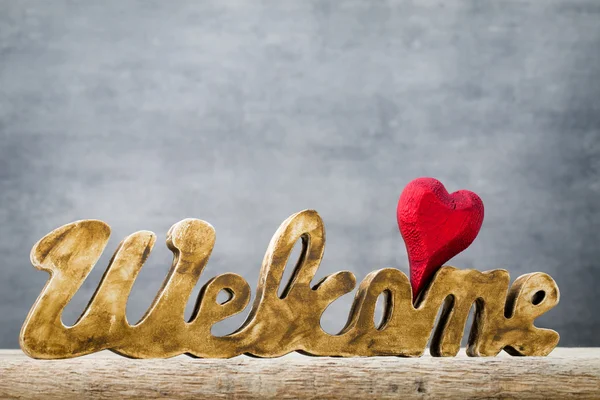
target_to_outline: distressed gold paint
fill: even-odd
[[[185,353],[197,357],[227,358],[242,354],[250,354],[261,357],[276,357],[294,351],[323,356],[371,356],[380,355],[421,356],[431,335],[431,353],[436,356],[453,356],[457,354],[469,311],[476,303],[476,315],[469,339],[468,354],[472,356],[494,356],[504,349],[514,355],[547,355],[558,344],[559,336],[555,331],[534,327],[533,320],[558,304],[559,290],[553,279],[543,272],[523,275],[509,288],[509,273],[503,270],[483,272],[445,267],[440,269],[414,305],[409,280],[400,270],[388,268],[372,272],[360,284],[346,325],[338,335],[327,334],[320,326],[321,315],[333,301],[354,289],[356,282],[354,275],[347,271],[337,272],[310,286],[324,252],[325,234],[322,220],[315,211],[307,210],[292,215],[284,221],[271,240],[261,267],[255,302],[245,323],[236,332],[217,338],[210,333],[212,325],[244,310],[250,300],[250,286],[240,275],[225,273],[212,279],[202,287],[190,322],[185,320],[184,311],[192,291],[209,258],[215,242],[215,231],[209,223],[195,219],[186,219],[174,225],[168,233],[167,244],[174,254],[173,265],[150,308],[137,324],[131,326],[126,317],[126,303],[134,281],[155,243],[154,233],[146,231],[136,232],[121,242],[88,306],[75,324],[68,327],[61,322],[62,311],[83,282],[103,252],[110,234],[109,225],[97,220],[78,221],[57,229],[40,240],[32,249],[31,260],[35,267],[50,273],[50,278],[26,319],[20,334],[21,348],[31,357],[49,359],[74,357],[107,349],[128,357],[139,358],[165,358]],[[303,249],[290,281],[282,282],[284,268],[297,240],[302,240]],[[387,294],[383,323],[377,327],[373,318],[377,298],[383,293]],[[222,289],[230,294],[230,299],[222,304],[217,303],[217,295]],[[434,326],[440,306],[442,311],[438,324]],[[285,288],[280,297],[277,289],[284,284]]]

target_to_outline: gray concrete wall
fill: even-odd
[[[360,280],[371,270],[392,266],[407,271],[406,253],[395,220],[395,205],[404,185],[417,176],[435,176],[451,191],[464,188],[478,192],[486,205],[486,218],[475,244],[450,262],[460,268],[507,268],[513,277],[532,271],[548,271],[557,281],[562,293],[561,304],[537,323],[560,331],[563,346],[600,346],[600,315],[597,304],[600,275],[600,2],[592,0],[502,1],[173,1],[44,2],[0,0],[0,348],[18,347],[18,330],[48,276],[29,264],[29,249],[39,238],[56,227],[78,219],[99,218],[113,226],[109,250],[65,312],[65,322],[73,322],[93,292],[113,249],[125,235],[144,228],[159,233],[159,243],[135,284],[128,306],[129,319],[137,319],[150,304],[169,266],[171,255],[163,243],[168,228],[183,217],[206,219],[217,228],[217,244],[201,283],[226,270],[242,274],[254,288],[264,250],[281,220],[304,208],[316,208],[325,220],[328,242],[319,276],[350,268]],[[352,295],[340,299],[324,314],[323,326],[332,333],[344,325]],[[235,329],[244,315],[215,327],[220,334]]]

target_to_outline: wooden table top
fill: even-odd
[[[66,360],[35,360],[27,357],[19,350],[0,350],[0,398],[43,398],[47,399],[90,398],[266,398],[463,398],[564,398],[572,395],[581,398],[600,398],[600,348],[557,348],[549,357],[512,357],[505,354],[488,358],[469,358],[463,351],[455,358],[436,358],[426,355],[420,358],[377,357],[367,358],[346,358],[308,357],[295,353],[275,359],[260,359],[243,356],[230,359],[196,359],[184,356],[168,359],[132,360],[107,352]]]

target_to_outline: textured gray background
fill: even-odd
[[[360,1],[64,2],[0,1],[0,347],[18,347],[18,330],[48,276],[29,265],[29,250],[36,240],[56,227],[78,219],[99,218],[113,226],[110,248],[65,313],[64,320],[72,323],[93,292],[113,249],[125,235],[144,228],[159,233],[159,242],[135,284],[127,311],[131,320],[140,317],[158,289],[171,261],[163,242],[169,226],[186,216],[206,219],[217,228],[217,244],[201,283],[226,270],[241,273],[254,288],[263,252],[281,220],[304,208],[317,208],[326,223],[328,243],[319,277],[345,268],[354,271],[360,280],[372,269],[395,266],[407,272],[406,253],[395,222],[395,203],[404,185],[416,176],[436,176],[452,191],[463,188],[478,192],[486,206],[486,217],[478,240],[451,263],[461,268],[508,268],[513,278],[526,272],[546,271],[558,281],[562,303],[538,322],[561,332],[563,346],[600,346],[600,319],[597,288],[600,283],[600,1]],[[332,333],[343,326],[351,302],[352,294],[336,302],[324,315],[324,327]],[[242,321],[243,315],[214,328],[222,334]]]

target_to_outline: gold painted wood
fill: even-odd
[[[565,399],[569,398],[600,399],[600,348],[562,348],[558,347],[547,357],[511,357],[502,353],[498,358],[467,358],[463,348],[457,357],[440,359],[425,355],[419,358],[378,357],[364,358],[330,358],[306,357],[295,353],[280,358],[256,359],[243,356],[230,359],[191,359],[183,356],[164,360],[138,360],[124,359],[108,352],[67,360],[32,360],[18,350],[0,351],[0,398],[18,399],[128,399],[132,398],[165,399],[273,399],[300,398],[323,399],[483,399],[494,398]]]
[[[267,249],[260,272],[256,298],[246,321],[238,330],[227,336],[215,337],[210,331],[213,324],[243,311],[250,300],[250,286],[240,275],[225,273],[212,279],[201,289],[191,321],[184,320],[184,310],[194,286],[207,263],[215,241],[215,231],[209,223],[195,219],[186,219],[174,225],[168,232],[167,245],[175,255],[172,267],[150,308],[137,324],[131,326],[125,315],[126,303],[134,281],[155,242],[154,234],[147,231],[136,232],[121,242],[88,306],[75,324],[67,328],[61,321],[62,311],[88,275],[106,246],[110,233],[109,225],[97,220],[78,221],[55,230],[40,240],[32,249],[31,259],[34,266],[50,273],[50,278],[26,319],[21,331],[20,342],[24,352],[34,358],[52,359],[75,357],[107,349],[131,358],[163,358],[186,354],[198,357],[225,358],[246,354],[262,357],[277,357],[295,351],[322,356],[374,356],[378,355],[421,356],[432,333],[431,354],[435,356],[456,356],[471,305],[476,304],[476,315],[469,339],[468,354],[472,356],[494,356],[504,349],[512,355],[546,356],[558,344],[559,336],[555,331],[534,327],[533,320],[558,304],[559,290],[553,279],[543,272],[521,275],[509,289],[509,273],[504,270],[482,272],[443,266],[413,306],[411,288],[407,277],[397,269],[387,268],[372,272],[360,284],[346,325],[338,335],[327,334],[320,326],[321,315],[333,301],[354,289],[356,282],[354,275],[346,270],[336,273],[311,286],[324,252],[325,234],[322,220],[315,211],[305,210],[287,218],[275,233]],[[303,244],[301,255],[289,282],[282,282],[284,268],[295,244],[300,239]],[[373,316],[377,299],[383,292],[387,298],[382,326],[375,325]],[[220,305],[216,295],[223,290],[230,294],[230,299]],[[439,308],[443,309],[438,324],[434,327]],[[285,288],[280,297],[277,289],[284,284]]]

